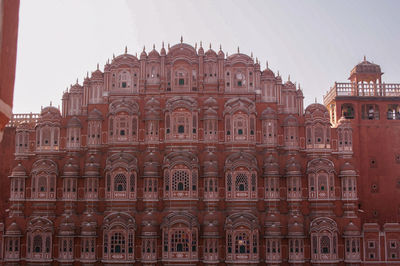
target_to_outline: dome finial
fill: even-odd
[[[115,54],[113,52],[113,59],[115,59]]]
[[[137,57],[137,52],[135,52],[135,57]]]
[[[168,42],[168,50],[170,50],[170,44]]]
[[[153,50],[155,50],[155,44],[153,44]]]
[[[145,46],[143,46],[143,52],[145,52]]]
[[[183,36],[181,34],[180,42],[183,43]]]
[[[52,106],[52,101],[50,101],[50,106]]]
[[[366,61],[366,56],[364,54],[363,60]]]
[[[89,72],[87,70],[87,78],[89,78]]]
[[[266,68],[268,69],[269,68],[268,63],[268,59],[266,62]]]
[[[162,48],[164,48],[164,41],[162,41]]]
[[[315,97],[315,103],[317,103],[317,97]]]
[[[222,47],[221,43],[219,47],[220,51],[222,51]]]
[[[125,54],[127,54],[127,46],[125,46]]]
[[[253,58],[253,52],[251,52],[251,58]]]
[[[97,70],[99,70],[99,63],[97,63]]]
[[[277,74],[277,76],[280,76],[279,71],[278,69]]]
[[[202,49],[202,41],[200,41],[200,46]]]
[[[290,81],[290,73],[288,76],[288,81]]]
[[[78,77],[76,80],[76,84],[78,84]]]
[[[237,49],[237,53],[240,53],[240,49],[238,45]]]
[[[197,50],[197,41],[195,44],[195,50]]]

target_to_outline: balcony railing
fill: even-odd
[[[361,83],[357,84],[351,83],[339,83],[335,82],[335,84],[330,90],[324,97],[324,104],[327,105],[337,96],[361,96],[368,97],[366,96],[373,97],[400,97],[400,84],[389,83],[373,84],[365,84]]]
[[[13,114],[9,122],[6,126],[9,127],[16,127],[21,124],[24,123],[32,124],[36,124],[39,118],[40,114],[36,113],[30,113],[28,114]]]

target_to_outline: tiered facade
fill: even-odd
[[[363,264],[371,246],[366,244],[367,233],[381,230],[372,223],[365,224],[360,211],[360,161],[354,156],[354,125],[350,119],[341,118],[331,126],[332,111],[320,104],[311,104],[304,112],[302,90],[289,80],[283,84],[281,77],[268,68],[261,72],[259,61],[239,52],[227,57],[220,48],[218,53],[210,49],[205,52],[182,42],[159,52],[154,49],[147,54],[144,49],[139,58],[125,52],[105,64],[103,72],[98,68],[80,84],[76,83],[63,96],[62,110],[50,106],[42,109],[40,115],[15,115],[10,125],[15,127],[15,166],[9,175],[10,189],[8,214],[1,232],[2,243],[0,257],[4,263],[29,264],[48,263],[64,265],[124,264],[149,265],[207,265],[352,264]],[[399,261],[399,225],[386,223],[385,245],[375,242],[377,248],[384,247],[388,256],[377,261]]]

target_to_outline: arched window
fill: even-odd
[[[130,174],[122,169],[117,169],[112,173],[107,175],[107,181],[106,179],[107,186],[106,197],[114,199],[136,199],[136,173],[134,172]]]
[[[118,75],[118,87],[121,88],[125,89],[126,88],[130,88],[131,86],[131,74],[126,70],[122,70]]]
[[[256,218],[252,214],[244,213],[239,213],[228,216],[226,222],[226,252],[227,256],[226,259],[226,263],[241,262],[249,262],[253,261],[258,260],[258,230]]]
[[[88,237],[86,236],[81,238],[81,260],[85,261],[86,260],[93,260],[95,259],[96,251],[95,253],[96,242],[96,238],[92,237]]]
[[[164,176],[164,197],[170,199],[180,199],[185,198],[190,199],[197,198],[198,192],[198,160],[196,156],[190,152],[171,152],[164,157],[164,164],[163,168]]]
[[[151,238],[152,239],[145,238],[147,239],[142,239],[142,261],[152,261],[156,260],[157,256],[157,252],[156,251],[157,245],[156,240]]]
[[[174,169],[165,171],[171,172],[163,176],[167,177],[171,174],[171,178],[165,179],[165,190],[171,198],[182,198],[189,197],[187,198],[193,197],[197,195],[197,171],[188,169],[185,165],[177,165]]]
[[[227,157],[225,162],[225,166],[227,170],[225,175],[226,196],[227,200],[248,199],[257,199],[257,162],[255,158],[252,154],[239,152],[231,154]]]
[[[32,175],[32,192],[31,197],[35,199],[55,199],[56,195],[55,194],[55,187],[57,168],[56,164],[52,161],[48,160],[40,160],[35,162],[33,166]]]
[[[329,218],[321,217],[313,220],[310,225],[311,237],[312,240],[311,245],[312,251],[311,262],[316,263],[326,261],[334,262],[338,259],[337,250],[337,225],[333,220]]]
[[[286,149],[297,149],[298,147],[298,142],[299,138],[298,133],[298,123],[297,118],[291,115],[290,115],[284,119],[284,145]]]
[[[17,131],[15,139],[16,146],[15,151],[16,154],[21,154],[29,152],[29,131],[25,131],[17,129]]]
[[[304,240],[302,239],[293,238],[289,240],[289,262],[292,263],[300,263],[304,261]]]
[[[309,162],[307,167],[309,188],[309,199],[335,199],[335,185],[334,180],[335,178],[334,167],[333,163],[329,160],[325,159],[314,159]]]
[[[105,222],[103,226],[104,230],[103,241],[104,252],[103,253],[103,259],[108,260],[124,261],[126,262],[130,261],[132,262],[134,258],[134,231],[136,226],[133,217],[126,213],[114,213],[104,218],[106,222]]]
[[[272,262],[279,263],[281,260],[281,244],[280,239],[271,238],[267,238],[269,239],[266,239],[266,247],[267,245],[266,252],[266,260],[270,262]]]
[[[244,168],[240,168],[233,172],[227,172],[226,178],[227,196],[228,199],[253,198],[257,197],[256,196],[257,178],[255,172],[250,172]]]
[[[41,217],[37,217],[28,222],[27,235],[27,258],[33,260],[46,260],[51,258],[52,250],[52,231],[53,225],[51,221],[47,219]]]
[[[270,145],[276,145],[277,143],[277,124],[276,120],[264,120],[263,123],[263,133],[262,131],[263,137],[263,143]]]
[[[110,104],[109,109],[109,142],[119,142],[138,141],[138,122],[139,108],[138,104],[134,101],[115,100]]]
[[[39,151],[51,151],[58,150],[59,148],[59,127],[58,127],[46,125],[42,126],[38,126],[36,132],[37,144],[36,149]]]
[[[164,218],[164,221],[162,225],[163,238],[162,240],[163,244],[163,248],[162,259],[164,262],[173,261],[179,258],[180,260],[185,259],[189,259],[193,260],[198,258],[198,226],[196,218],[192,215],[187,213],[178,213],[180,212],[171,214]]]

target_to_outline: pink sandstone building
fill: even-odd
[[[191,46],[182,42],[158,52],[154,49],[137,57],[126,51],[86,77],[82,84],[76,83],[63,94],[61,110],[52,106],[43,108],[40,114],[15,114],[6,129],[1,149],[7,166],[1,167],[2,199],[8,201],[6,210],[1,213],[0,236],[0,260],[5,265],[242,265],[400,265],[400,174],[400,116],[399,111],[400,84],[382,83],[380,66],[364,60],[352,69],[349,83],[336,83],[324,98],[324,105],[315,103],[304,109],[302,89],[290,80],[285,81],[269,68],[261,70],[259,61],[240,52],[227,56],[221,49],[217,52]]]

